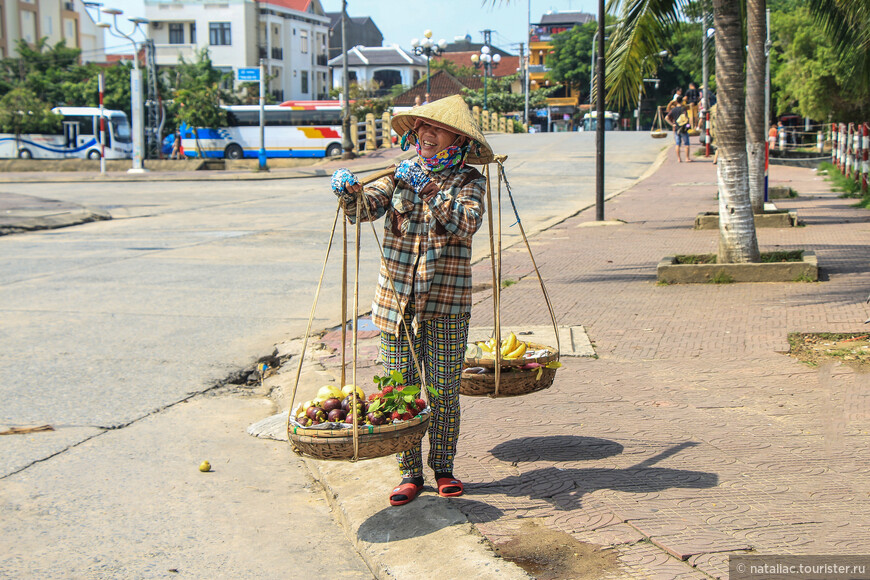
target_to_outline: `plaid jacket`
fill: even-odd
[[[365,187],[364,194],[373,220],[385,216],[383,247],[385,257],[381,264],[378,285],[372,307],[373,322],[380,330],[398,335],[403,312],[413,297],[415,313],[414,334],[420,322],[448,315],[470,312],[472,279],[471,267],[472,237],[482,224],[485,179],[477,169],[466,166],[428,174],[441,190],[426,202],[404,183],[391,176],[384,177]],[[346,204],[346,214],[351,222],[355,221],[356,201]],[[387,277],[388,268],[400,302],[398,306]],[[362,208],[362,219],[366,220],[365,208]]]

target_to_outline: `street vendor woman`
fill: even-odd
[[[472,237],[483,224],[485,181],[480,171],[468,165],[492,162],[493,154],[464,101],[458,94],[394,115],[391,127],[400,137],[403,150],[415,145],[417,156],[398,165],[394,173],[362,187],[352,173],[344,168],[333,173],[333,191],[344,199],[346,216],[353,222],[356,215],[356,202],[361,192],[373,220],[385,215],[383,257],[372,310],[373,323],[379,328],[381,357],[385,371],[401,370],[408,384],[420,384],[418,373],[411,356],[406,331],[413,338],[416,355],[426,374],[426,383],[435,389],[429,395],[430,417],[428,465],[434,470],[438,494],[446,498],[463,494],[463,484],[452,475],[460,424],[459,387],[470,318],[472,277],[471,267]],[[390,505],[403,505],[414,499],[424,488],[421,444],[397,456],[403,481],[390,492]],[[388,279],[388,273],[396,289],[398,304]],[[361,208],[362,219],[367,219],[366,210]]]

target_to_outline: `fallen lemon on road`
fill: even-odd
[[[199,470],[202,472],[207,472],[211,471],[211,466],[208,460],[202,462],[199,466]]]

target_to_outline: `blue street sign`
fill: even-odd
[[[257,66],[257,68],[239,68],[238,70],[237,79],[240,81],[260,81],[260,70]]]

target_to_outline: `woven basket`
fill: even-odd
[[[652,131],[651,130],[650,135],[653,139],[662,139],[667,137],[668,133],[664,131]]]
[[[498,395],[495,394],[495,373],[477,374],[462,372],[460,384],[460,394],[468,396],[475,396],[506,397],[524,395],[549,388],[553,383],[557,369],[553,369],[542,367],[540,379],[536,378],[540,369],[532,369],[528,370],[514,369],[501,373]]]
[[[359,428],[359,460],[370,459],[386,456],[409,450],[418,444],[427,431],[430,415],[427,413],[399,423],[379,426],[364,425]],[[306,428],[288,423],[288,435],[291,447],[295,453],[317,459],[332,460],[349,460],[354,458],[354,449],[353,436],[350,429],[340,429],[326,430]]]

